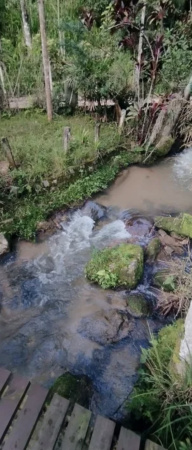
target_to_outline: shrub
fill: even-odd
[[[133,415],[136,420],[144,418],[148,427],[148,434],[154,438],[169,450],[188,449],[183,445],[192,438],[192,364],[186,366],[185,374],[179,375],[176,366],[178,349],[183,332],[183,320],[180,319],[172,325],[166,327],[160,331],[157,339],[152,337],[150,349],[143,350],[142,357],[142,364],[138,381],[135,387],[129,407],[133,413]]]

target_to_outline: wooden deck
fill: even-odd
[[[51,450],[55,449],[66,450],[140,450],[140,437],[131,431],[121,427],[120,432],[118,426],[112,421],[98,415],[95,421],[91,421],[91,412],[76,403],[73,407],[67,399],[55,394],[49,404],[46,403],[48,392],[45,388],[31,383],[26,379],[10,372],[4,369],[0,369],[0,450]],[[163,448],[147,440],[144,447],[145,450],[163,450]]]

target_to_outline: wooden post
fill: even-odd
[[[121,133],[125,120],[126,114],[126,110],[124,109],[121,110],[121,115],[119,123],[119,133]]]
[[[45,21],[44,4],[44,0],[38,0],[39,14],[40,27],[41,37],[42,52],[43,64],[44,73],[45,89],[46,102],[47,110],[48,121],[51,121],[53,117],[52,104],[51,88],[50,83],[50,65],[48,52],[46,34]]]
[[[71,136],[71,131],[70,127],[64,127],[63,143],[64,145],[64,152],[67,153],[68,149]]]
[[[17,167],[15,162],[11,148],[9,142],[7,138],[2,138],[1,141],[2,147],[5,154],[8,160],[11,167],[15,168]]]
[[[96,123],[95,126],[95,143],[97,143],[99,141],[100,135],[101,124],[100,123]]]

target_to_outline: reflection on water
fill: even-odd
[[[133,216],[133,211],[122,213],[123,209],[135,209],[152,214],[160,209],[171,211],[192,210],[191,194],[176,178],[177,170],[173,169],[174,160],[169,159],[159,165],[151,168],[133,167],[122,173],[107,194],[99,197],[99,202],[109,206],[105,220],[95,225],[93,219],[79,211],[73,214],[68,222],[63,224],[63,229],[42,244],[19,243],[17,249],[0,268],[0,364],[49,386],[54,378],[67,370],[80,374],[86,374],[93,380],[94,394],[91,406],[94,411],[116,418],[121,418],[124,412],[124,403],[134,384],[140,355],[140,347],[147,345],[150,330],[155,331],[164,323],[155,317],[148,319],[132,319],[132,326],[124,339],[117,341],[113,339],[106,345],[101,345],[102,339],[88,337],[82,332],[85,321],[90,333],[92,321],[98,319],[98,314],[106,314],[112,310],[126,314],[126,292],[105,291],[87,282],[84,275],[84,267],[90,256],[93,248],[101,248],[112,243],[131,240],[132,236],[138,235],[138,241],[143,243],[151,229],[150,221],[138,220],[126,229],[124,220]],[[141,291],[147,292],[147,276],[145,276],[145,286],[140,286]],[[114,333],[117,328],[114,322]],[[94,334],[98,328],[94,326]]]

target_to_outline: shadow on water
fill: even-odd
[[[127,293],[120,291],[105,291],[87,282],[84,275],[84,267],[90,256],[93,248],[102,248],[115,242],[128,241],[135,235],[143,246],[151,236],[147,229],[147,220],[137,223],[137,229],[132,225],[126,229],[125,222],[127,218],[140,218],[144,214],[148,217],[163,207],[166,211],[175,209],[180,210],[192,210],[191,193],[185,190],[184,186],[175,181],[172,169],[174,162],[170,159],[169,163],[163,163],[153,168],[145,168],[133,167],[121,175],[107,193],[99,197],[98,201],[107,207],[96,224],[86,208],[72,214],[68,221],[63,224],[63,229],[41,244],[19,242],[16,251],[3,260],[0,269],[0,365],[29,377],[50,387],[54,379],[66,371],[89,376],[93,382],[94,392],[91,402],[92,410],[120,420],[125,415],[125,400],[133,388],[136,379],[141,350],[141,346],[148,346],[149,332],[157,332],[165,323],[164,319],[154,314],[149,318],[135,319],[128,317],[126,302]],[[149,283],[150,279],[150,269],[146,267],[143,280],[137,291],[144,292],[151,302]],[[126,317],[128,326],[126,335],[117,337],[118,321],[122,314]],[[106,325],[107,321],[110,316],[110,337]],[[85,334],[85,323],[89,332]],[[143,234],[139,232],[142,224]],[[169,182],[171,186],[167,192]]]

